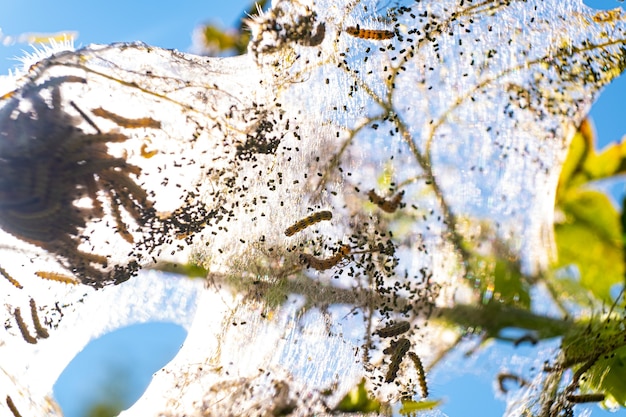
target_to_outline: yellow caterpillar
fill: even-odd
[[[22,289],[23,287],[20,283],[11,276],[4,268],[0,267],[0,275],[4,276],[10,283],[19,289]]]
[[[54,281],[61,282],[67,284],[77,284],[77,281],[70,277],[60,274],[52,272],[39,271],[35,273],[35,274],[41,278]]]
[[[354,37],[364,39],[381,40],[385,40],[393,38],[395,36],[394,32],[387,30],[363,29],[362,30],[358,24],[356,27],[352,26],[346,28],[346,33]]]

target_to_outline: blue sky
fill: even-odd
[[[248,0],[215,0],[176,2],[154,2],[111,0],[107,2],[86,2],[82,0],[29,0],[29,1],[3,1],[0,25],[2,36],[15,36],[27,32],[78,31],[77,46],[93,43],[107,43],[139,40],[156,46],[187,51],[192,44],[191,35],[194,28],[204,22],[219,22],[225,27],[237,25],[240,17],[249,4]],[[163,325],[121,330],[114,335],[89,346],[83,354],[87,355],[86,366],[80,357],[55,388],[56,397],[66,404],[66,417],[81,417],[82,406],[76,386],[88,387],[89,381],[85,374],[98,375],[108,366],[116,372],[124,365],[116,361],[112,367],[112,352],[127,351],[134,346],[142,346],[139,356],[152,351],[150,358],[139,362],[135,359],[128,360],[135,365],[134,371],[142,375],[127,377],[139,382],[133,389],[133,396],[139,396],[150,375],[169,360],[182,342],[184,335],[180,327]],[[464,375],[435,388],[440,394],[457,391],[465,393],[447,402],[443,410],[451,416],[463,415],[469,410],[477,410],[479,405],[483,416],[502,415],[505,403],[493,400],[492,382],[485,378],[477,378],[473,375]],[[623,76],[606,89],[592,111],[601,147],[626,135],[626,76]],[[0,46],[0,75],[19,63],[9,58],[23,55],[23,51],[32,51],[27,44]],[[586,3],[608,9],[621,4],[615,0],[591,0]],[[151,349],[137,344],[150,342]]]
[[[76,0],[51,1],[47,0],[31,0],[27,1],[3,1],[0,28],[4,36],[15,36],[27,32],[40,32],[53,33],[61,31],[78,31],[77,46],[93,43],[107,43],[139,40],[155,46],[187,51],[192,44],[191,35],[194,28],[199,24],[210,21],[220,23],[225,27],[237,25],[240,17],[249,4],[248,0],[235,0],[225,1],[215,0],[176,2],[151,2],[114,0],[106,2],[87,2]],[[598,133],[600,146],[622,138],[626,133],[626,109],[621,100],[626,96],[626,77],[622,76],[606,89],[591,112]],[[15,44],[8,46],[0,46],[0,75],[18,64],[10,58],[22,56],[24,51],[33,51],[28,44]],[[587,5],[604,9],[616,7],[622,4],[617,0],[584,0]]]

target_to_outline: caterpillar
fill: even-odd
[[[404,338],[398,340],[390,349],[385,349],[384,353],[390,353],[390,350],[393,352],[390,364],[385,378],[385,382],[389,383],[395,380],[400,367],[401,362],[408,351],[410,347],[410,343],[408,339]]]
[[[95,129],[98,134],[102,134],[101,130],[99,128],[83,110],[77,105],[72,101],[68,102],[81,116],[87,123]]]
[[[363,29],[357,24],[355,28],[354,26],[347,27],[345,31],[351,36],[363,39],[384,40],[390,39],[394,37],[395,33],[391,31],[387,30]]]
[[[601,393],[592,393],[590,394],[585,394],[575,395],[571,394],[566,396],[567,400],[572,403],[577,403],[600,402],[605,400],[605,394]]]
[[[428,398],[428,389],[426,379],[426,375],[421,360],[418,355],[413,352],[409,352],[408,354],[414,364],[416,368],[418,373],[419,383],[421,389],[421,393],[423,398]]]
[[[523,336],[514,340],[513,342],[513,346],[516,347],[525,342],[529,342],[530,344],[535,345],[539,342],[536,336],[535,336],[531,334],[527,334]]]
[[[32,336],[31,335],[21,315],[20,308],[16,307],[14,311],[14,315],[19,329],[24,339],[28,343],[33,344],[37,344],[37,339]]]
[[[324,220],[332,220],[332,213],[329,211],[321,211],[312,214],[305,218],[300,220],[289,227],[284,232],[287,237],[291,236],[314,224]]]
[[[67,284],[77,284],[76,280],[70,277],[57,273],[51,272],[39,271],[34,274],[43,279],[51,280],[64,283]]]
[[[393,198],[387,199],[380,197],[373,189],[368,192],[368,196],[371,202],[375,204],[382,210],[388,213],[394,213],[400,205],[404,194],[404,190],[395,195]]]
[[[22,289],[23,287],[20,283],[11,276],[4,268],[0,267],[0,275],[4,276],[10,283],[19,289]]]
[[[401,334],[407,332],[410,328],[410,323],[405,321],[400,321],[400,322],[393,324],[387,326],[375,332],[377,334],[381,337],[386,338],[393,337]]]
[[[82,252],[79,248],[87,238],[76,232],[104,219],[100,191],[113,190],[129,214],[139,213],[135,220],[153,218],[156,214],[151,207],[147,191],[138,182],[142,169],[129,163],[126,156],[110,149],[109,144],[126,142],[130,137],[122,133],[103,133],[89,116],[71,101],[67,109],[62,104],[61,85],[77,82],[86,83],[85,79],[73,76],[53,77],[24,91],[24,95],[15,101],[15,117],[3,113],[4,129],[12,141],[24,129],[29,130],[33,140],[26,141],[20,149],[3,156],[3,163],[11,173],[11,191],[0,194],[1,217],[0,226],[16,238],[34,245],[56,258],[66,274],[76,279],[61,278],[63,282],[80,282],[97,287],[126,280],[140,267],[137,263],[113,270],[107,267],[107,258]],[[70,105],[96,133],[86,133],[68,112]],[[72,208],[71,201],[92,202],[91,207]],[[156,127],[157,123],[147,118],[137,123]],[[29,103],[29,109],[18,109],[19,99]],[[40,276],[59,280],[57,275],[44,272]],[[54,149],[54,155],[50,155],[50,149]]]
[[[21,417],[21,415],[18,411],[10,396],[8,394],[6,397],[6,403],[12,413],[13,413],[14,417]]]
[[[48,338],[49,334],[46,329],[42,326],[38,316],[35,301],[32,297],[30,300],[31,315],[32,315],[33,322],[36,332],[36,333],[39,338]]]
[[[134,238],[123,221],[122,218],[117,199],[115,198],[113,193],[109,191],[109,195],[111,200],[111,214],[112,214],[117,226],[117,230],[121,237],[129,243],[134,244]]]
[[[125,118],[121,116],[111,112],[110,112],[100,107],[99,108],[93,109],[92,113],[97,116],[111,120],[113,122],[119,126],[132,129],[135,128],[149,128],[160,129],[162,124],[158,121],[148,117],[144,118],[134,119]]]
[[[528,382],[520,376],[508,373],[500,373],[497,377],[499,388],[501,392],[505,394],[509,391],[505,385],[505,381],[511,380],[519,384],[520,388],[528,384]]]
[[[316,258],[315,256],[308,254],[301,254],[300,257],[301,262],[305,264],[309,267],[319,271],[323,271],[331,268],[338,264],[340,261],[350,254],[351,248],[346,245],[342,245],[338,252],[334,255],[328,258],[322,259]]]
[[[157,154],[159,150],[154,149],[152,150],[148,150],[149,148],[149,144],[147,143],[143,143],[140,149],[140,153],[142,157],[147,159],[151,158]]]

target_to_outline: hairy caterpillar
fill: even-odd
[[[531,334],[527,334],[515,340],[514,340],[512,345],[516,347],[525,342],[529,342],[530,344],[535,345],[539,342],[536,336],[535,336]]]
[[[410,343],[408,339],[402,338],[397,342],[389,348],[384,350],[384,353],[389,353],[393,352],[390,364],[385,378],[385,382],[389,383],[395,380],[400,367],[401,362],[408,351],[410,347]]]
[[[427,385],[425,372],[421,360],[418,355],[413,352],[409,352],[408,354],[417,369],[419,381],[421,392],[423,398],[428,398],[428,389]]]
[[[574,403],[578,403],[599,402],[604,401],[606,395],[602,393],[592,393],[590,394],[585,394],[575,395],[571,394],[566,396],[566,399],[570,402]]]
[[[21,417],[21,415],[18,411],[10,396],[8,394],[6,397],[6,403],[9,408],[15,417]]]
[[[332,213],[329,211],[321,211],[312,214],[304,219],[300,220],[285,230],[285,235],[289,237],[302,230],[314,224],[324,220],[332,220]]]
[[[358,23],[356,27],[353,26],[347,27],[345,31],[351,36],[363,39],[384,40],[390,39],[395,36],[394,32],[387,30],[361,29]]]
[[[49,334],[46,329],[42,326],[38,316],[35,301],[32,297],[30,300],[31,315],[32,315],[33,322],[36,332],[36,333],[39,338],[48,338]]]
[[[3,112],[2,127],[8,143],[19,142],[21,149],[3,154],[3,169],[11,174],[11,187],[0,195],[0,228],[18,239],[35,245],[57,258],[57,262],[74,280],[44,272],[38,276],[64,282],[79,282],[97,287],[127,280],[140,265],[132,264],[112,270],[107,268],[107,258],[81,251],[79,247],[89,238],[80,234],[94,222],[99,222],[103,216],[100,192],[113,191],[118,201],[110,204],[120,203],[136,221],[155,214],[147,192],[137,181],[142,169],[129,163],[126,157],[109,153],[109,144],[121,144],[131,138],[123,133],[105,133],[71,100],[69,104],[96,133],[86,133],[63,104],[60,86],[69,83],[86,83],[86,79],[72,76],[51,78],[31,88],[26,88],[19,100],[13,100]],[[158,127],[160,123],[148,118],[136,120],[138,127]],[[113,121],[129,128],[132,121],[123,119]],[[84,207],[74,208],[72,202],[80,200],[86,203]],[[29,110],[20,109],[20,100],[30,103]],[[100,117],[107,117],[108,113],[96,112]],[[20,141],[22,137],[32,139]]]
[[[77,284],[77,281],[70,277],[60,274],[52,272],[39,271],[35,273],[38,277],[45,279],[64,283],[67,284]]]
[[[158,121],[148,117],[144,118],[133,119],[129,119],[108,111],[100,107],[92,110],[92,113],[97,116],[111,120],[113,122],[119,126],[132,129],[135,128],[147,128],[160,129],[162,124]]]
[[[122,219],[121,212],[118,204],[113,193],[109,192],[110,197],[112,202],[111,206],[111,212],[115,221],[117,226],[117,230],[121,237],[129,243],[134,244],[134,239],[133,235],[129,232],[127,227]]]
[[[507,394],[508,390],[505,385],[505,380],[511,380],[519,384],[521,388],[529,383],[520,376],[508,373],[500,373],[497,377],[499,388],[501,392]]]
[[[141,156],[147,159],[151,158],[157,154],[159,150],[153,149],[155,150],[149,150],[149,144],[145,143],[141,145],[140,152]]]
[[[373,189],[368,192],[368,196],[371,202],[375,204],[382,210],[388,213],[394,213],[400,205],[405,191],[402,191],[395,195],[393,198],[387,199],[380,197]]]
[[[14,311],[14,315],[19,329],[24,339],[28,343],[33,344],[37,344],[37,339],[32,336],[31,335],[21,315],[20,308],[16,307]]]
[[[305,264],[309,267],[315,269],[319,271],[323,271],[331,268],[338,264],[340,261],[350,254],[351,248],[346,245],[342,245],[338,252],[334,255],[328,258],[322,259],[316,258],[315,256],[308,254],[301,254],[300,257],[301,262]]]
[[[396,336],[406,332],[410,329],[410,323],[405,321],[400,321],[400,322],[393,324],[387,326],[383,328],[376,331],[375,334],[378,334],[380,337],[387,338]]]
[[[4,276],[10,283],[19,289],[22,289],[23,287],[20,283],[11,276],[4,268],[0,267],[0,275]]]

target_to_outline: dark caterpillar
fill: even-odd
[[[393,198],[387,199],[380,197],[373,189],[368,192],[368,196],[371,202],[375,204],[382,210],[388,213],[394,213],[400,205],[404,194],[404,190],[395,195]]]
[[[418,355],[413,352],[409,352],[408,354],[417,369],[419,381],[421,392],[423,398],[428,398],[428,389],[427,385],[425,372],[421,360]]]
[[[396,336],[406,332],[410,329],[410,323],[405,321],[400,321],[400,322],[389,325],[383,328],[376,331],[375,333],[379,335],[380,337],[387,338]]]
[[[393,345],[391,347],[384,350],[384,353],[389,353],[393,352],[390,364],[385,378],[385,382],[389,383],[394,381],[397,376],[401,363],[404,358],[410,347],[410,343],[408,339],[405,338],[401,338]]]
[[[571,394],[566,396],[567,400],[572,403],[577,403],[600,402],[605,400],[605,394],[601,393],[592,393],[590,394],[581,394],[577,395]]]
[[[13,413],[14,417],[21,417],[21,415],[18,411],[10,396],[7,395],[6,398],[6,403],[12,413]]]
[[[304,219],[300,220],[285,230],[285,235],[289,237],[318,222],[332,219],[332,213],[329,211],[321,211],[312,214]]]
[[[36,307],[35,300],[31,298],[30,301],[31,314],[32,316],[34,326],[38,337],[41,338],[48,338],[49,334],[46,329],[42,326],[38,316],[37,313],[37,309]]]
[[[37,339],[31,335],[21,315],[19,307],[14,309],[14,314],[19,329],[24,339],[28,343],[33,344],[37,344]]]

